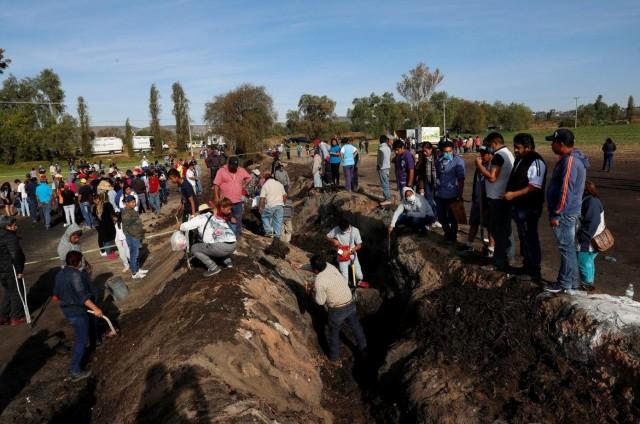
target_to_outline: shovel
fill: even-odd
[[[105,336],[109,338],[117,336],[117,332],[110,319],[105,315],[101,316],[107,323],[110,329],[110,331]],[[95,315],[95,313],[91,310],[87,310],[87,312],[93,315]]]

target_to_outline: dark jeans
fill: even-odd
[[[242,219],[244,210],[244,206],[243,202],[239,202],[233,204],[231,211],[231,215],[236,219],[236,224],[230,224],[231,229],[235,232],[236,237],[240,237],[242,230]]]
[[[27,200],[29,207],[30,215],[34,223],[37,222],[38,216],[39,218],[39,213],[36,200],[33,198],[29,197]]]
[[[340,353],[340,330],[345,320],[351,328],[359,350],[361,351],[365,349],[367,345],[363,329],[357,316],[355,301],[341,308],[328,308],[329,337],[329,356],[332,361],[339,361]]]
[[[396,222],[396,226],[402,224],[413,229],[424,230],[426,225],[430,225],[434,222],[434,218],[430,216],[420,217],[422,218],[416,217],[409,217],[406,213],[402,213],[398,218]]]
[[[436,201],[436,204],[438,220],[442,226],[446,240],[455,241],[457,240],[458,224],[452,211],[449,205],[456,200],[455,198],[449,199],[440,198],[438,197]]]
[[[352,181],[353,177],[354,167],[353,165],[346,165],[348,166],[343,166],[343,170],[345,175],[345,190],[349,192],[352,191],[352,186],[353,182]]]
[[[524,272],[537,280],[541,277],[541,250],[538,232],[538,223],[541,213],[539,210],[521,206],[513,206],[512,210],[513,214],[513,218],[516,224],[520,243],[520,253],[523,257],[523,262]]]
[[[70,372],[74,374],[82,373],[82,362],[88,345],[90,340],[89,334],[90,324],[88,314],[85,314],[67,317],[67,318],[71,323],[74,329],[75,335],[75,341],[73,349]]]
[[[339,171],[340,163],[331,163],[331,176],[332,182],[335,186],[339,185]]]
[[[514,254],[514,247],[511,238],[511,205],[506,201],[502,199],[488,199],[489,207],[489,232],[493,237],[495,242],[494,259],[494,265],[498,268],[506,268],[509,264],[509,258],[513,258]]]
[[[4,293],[0,305],[0,320],[18,319],[23,317],[22,305],[19,298],[17,286],[14,274],[0,274],[0,285],[2,288]]]
[[[611,169],[613,157],[613,153],[604,153],[603,163],[602,167],[602,171],[604,171],[606,167],[609,172]]]

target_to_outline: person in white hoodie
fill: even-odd
[[[122,227],[122,223],[120,214],[114,214],[113,219],[116,233],[115,242],[118,252],[120,258],[124,266],[122,273],[127,273],[130,269],[129,263],[130,255],[125,233],[124,232]]]
[[[208,278],[222,271],[214,259],[222,259],[224,267],[228,268],[232,268],[232,262],[230,256],[234,253],[236,246],[236,236],[229,224],[232,217],[231,212],[233,204],[228,198],[223,198],[219,203],[214,214],[206,204],[200,205],[198,213],[186,222],[179,224],[179,230],[185,232],[197,229],[201,242],[193,244],[189,251],[206,266],[207,270],[203,275]]]
[[[388,228],[390,234],[398,224],[404,224],[420,231],[424,231],[426,226],[431,225],[436,219],[433,211],[426,198],[422,195],[415,193],[413,189],[409,187],[404,187],[402,191],[402,202],[397,208],[392,217],[391,223]]]

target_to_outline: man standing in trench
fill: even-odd
[[[366,359],[366,352],[367,344],[363,329],[357,316],[356,305],[347,282],[338,270],[332,265],[327,263],[325,258],[320,255],[313,255],[310,260],[311,270],[316,275],[314,286],[307,285],[307,291],[314,296],[317,305],[326,305],[328,313],[329,333],[329,357],[331,362],[340,367],[340,332],[342,325],[345,321],[350,325],[357,344],[359,356]]]

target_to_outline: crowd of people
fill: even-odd
[[[227,158],[222,151],[212,149],[200,154],[210,172],[212,191],[210,201],[202,199],[202,172],[195,160],[185,161],[167,157],[162,165],[143,158],[141,166],[122,172],[113,163],[108,166],[83,164],[63,178],[57,166],[26,175],[26,180],[15,180],[16,188],[1,186],[2,199],[19,198],[10,204],[0,222],[0,282],[5,292],[0,311],[0,324],[20,325],[24,320],[17,295],[16,280],[22,277],[25,259],[17,237],[16,214],[42,221],[48,230],[53,213],[63,215],[66,230],[57,247],[62,270],[57,274],[54,293],[76,334],[70,373],[74,381],[90,375],[80,367],[88,347],[102,343],[94,321],[102,316],[99,300],[90,279],[92,267],[79,244],[84,231],[97,230],[100,254],[110,259],[120,259],[133,280],[145,278],[148,272],[140,267],[139,258],[146,232],[139,214],[152,212],[159,215],[169,196],[168,181],[179,188],[181,221],[175,227],[187,235],[187,250],[207,268],[203,276],[210,277],[233,265],[232,257],[241,236],[246,206],[260,219],[264,236],[290,241],[293,210],[288,194],[292,183],[276,148],[270,172],[243,168],[238,157]],[[595,281],[594,260],[599,250],[592,240],[605,230],[604,209],[594,182],[586,180],[587,158],[576,148],[572,131],[561,128],[546,138],[559,158],[547,183],[547,164],[536,151],[533,136],[521,132],[513,138],[513,151],[507,147],[501,133],[491,133],[480,143],[473,137],[460,145],[446,138],[436,145],[427,142],[413,149],[407,142],[381,136],[377,159],[377,169],[384,197],[380,206],[393,205],[389,176],[393,163],[400,200],[388,225],[389,234],[403,226],[419,233],[442,227],[445,240],[457,244],[459,225],[468,221],[461,198],[465,184],[465,164],[459,153],[477,151],[472,188],[469,237],[457,248],[472,252],[478,231],[482,231],[483,252],[492,262],[488,269],[518,274],[519,279],[541,283],[541,252],[538,228],[545,200],[561,259],[557,280],[544,290],[571,294],[579,287],[592,291]],[[335,250],[334,267],[324,255],[311,257],[310,268],[317,278],[307,288],[318,304],[328,306],[331,360],[339,363],[339,333],[344,321],[351,325],[360,355],[366,356],[366,340],[355,311],[355,287],[367,287],[358,255],[364,244],[359,229],[343,218],[325,237]],[[334,138],[327,143],[316,139],[313,144],[313,187],[338,186],[342,166],[345,191],[358,190],[357,164],[369,145],[353,146],[351,140]],[[515,251],[512,223],[516,226],[523,263],[521,268],[512,267]]]

